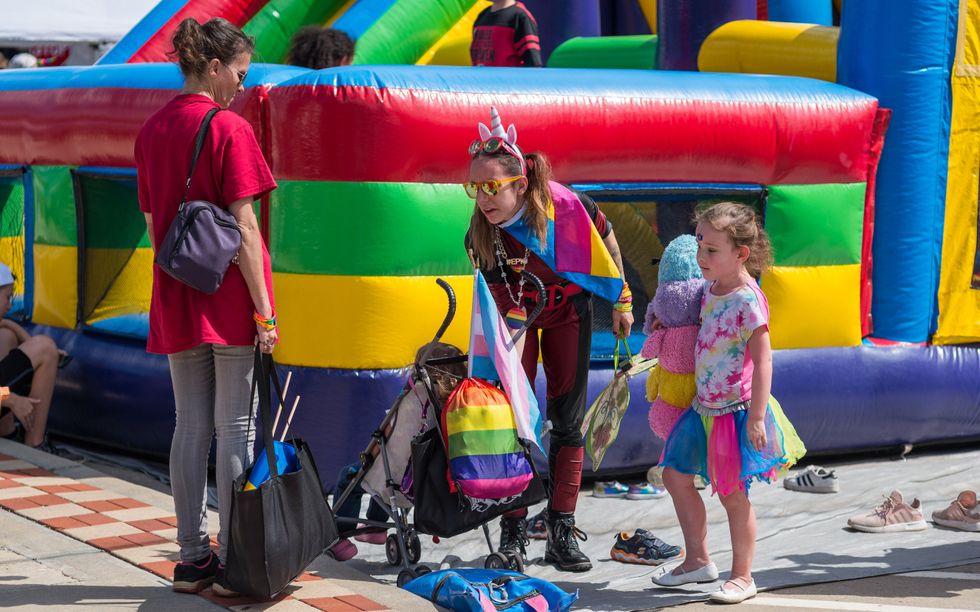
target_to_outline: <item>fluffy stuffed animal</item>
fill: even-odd
[[[676,420],[691,404],[696,392],[694,377],[694,352],[700,321],[700,309],[705,282],[696,260],[697,242],[693,235],[681,235],[669,243],[660,262],[657,290],[647,309],[644,330],[648,337],[640,353],[646,358],[659,358],[659,366],[651,371],[647,384],[647,397],[652,403],[648,415],[650,427],[657,436],[666,440]],[[653,325],[658,319],[663,326],[653,329]]]

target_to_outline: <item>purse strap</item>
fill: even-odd
[[[195,145],[189,170],[188,171],[184,193],[180,205],[179,210],[183,208],[187,200],[192,177],[195,169],[207,135],[210,123],[215,115],[219,112],[220,108],[213,108],[206,113],[203,119],[196,136]]]
[[[276,395],[281,405],[283,401],[283,394],[277,370],[271,356],[264,353],[256,346],[254,357],[253,376],[251,392],[250,407],[254,404],[256,391],[259,395],[258,415],[261,417],[264,449],[269,467],[270,479],[279,476],[274,447],[274,433],[271,428],[273,420],[270,394],[271,390],[270,381],[276,391]],[[253,419],[249,419],[246,441],[249,437]]]

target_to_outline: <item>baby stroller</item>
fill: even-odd
[[[490,551],[485,563],[486,568],[508,568],[523,572],[524,562],[522,556],[495,551],[487,523],[508,511],[538,503],[547,496],[535,464],[530,459],[528,443],[520,440],[534,476],[523,494],[504,500],[472,500],[450,490],[446,477],[447,451],[440,418],[443,406],[432,379],[444,373],[444,368],[466,363],[467,355],[429,358],[455,316],[456,300],[454,291],[446,281],[438,278],[437,283],[448,295],[448,311],[433,340],[419,351],[407,382],[359,457],[361,466],[340,495],[334,501],[334,509],[339,509],[359,486],[384,509],[390,521],[373,521],[366,518],[337,516],[345,536],[351,536],[381,529],[394,529],[385,542],[385,554],[389,564],[402,567],[396,580],[399,586],[431,570],[423,565],[414,566],[421,558],[420,534],[432,535],[434,539],[451,537],[481,526]],[[526,331],[543,309],[544,303],[539,303],[516,334],[515,341]],[[544,290],[538,277],[525,271],[524,275],[542,294]],[[409,511],[415,508],[413,520],[409,521]]]

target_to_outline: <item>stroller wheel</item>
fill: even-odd
[[[485,563],[485,568],[490,569],[506,569],[510,567],[510,561],[505,553],[495,552],[487,556]]]
[[[410,569],[406,569],[399,572],[397,576],[396,583],[399,588],[403,587],[409,582],[410,582],[419,576],[416,572]]]
[[[401,555],[398,540],[396,534],[389,534],[386,539],[385,544],[385,553],[387,561],[391,565],[399,565],[401,561]]]
[[[507,553],[508,561],[508,569],[522,573],[524,572],[525,566],[524,560],[521,554],[514,553]]]
[[[406,545],[408,558],[408,562],[412,564],[418,563],[421,557],[421,544],[419,536],[412,531],[407,539]]]
[[[417,565],[414,569],[416,576],[421,576],[425,574],[431,573],[433,571],[430,567],[423,565]]]

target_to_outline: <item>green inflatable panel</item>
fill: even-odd
[[[22,177],[0,177],[0,237],[14,237],[21,236],[23,229],[24,199],[24,190]]]
[[[84,208],[84,232],[86,248],[108,249],[124,249],[147,248],[151,246],[148,238],[145,218],[139,208],[136,182],[126,182],[79,175],[78,179],[83,198]]]
[[[397,183],[365,183],[282,181],[271,195],[270,208],[271,221],[270,236],[273,267],[276,272],[303,274],[368,276],[465,275],[472,271],[462,244],[474,204],[458,184]]]
[[[74,195],[70,168],[62,166],[32,166],[35,221],[35,243],[54,246],[77,246],[77,237]]]
[[[345,4],[345,0],[270,0],[243,28],[244,32],[255,39],[256,47],[253,61],[268,63],[284,63],[292,37],[299,28],[313,24],[320,25],[324,23]]]
[[[372,25],[357,42],[354,64],[414,64],[462,18],[474,5],[474,0],[399,0]]]
[[[656,69],[658,42],[657,35],[634,35],[628,36],[593,37],[577,37],[567,40],[553,51],[548,61],[548,67],[567,68],[644,69]]]
[[[765,226],[773,246],[775,266],[810,266],[856,264],[861,262],[866,182],[844,184],[776,185],[768,187],[768,199],[765,212]]]

